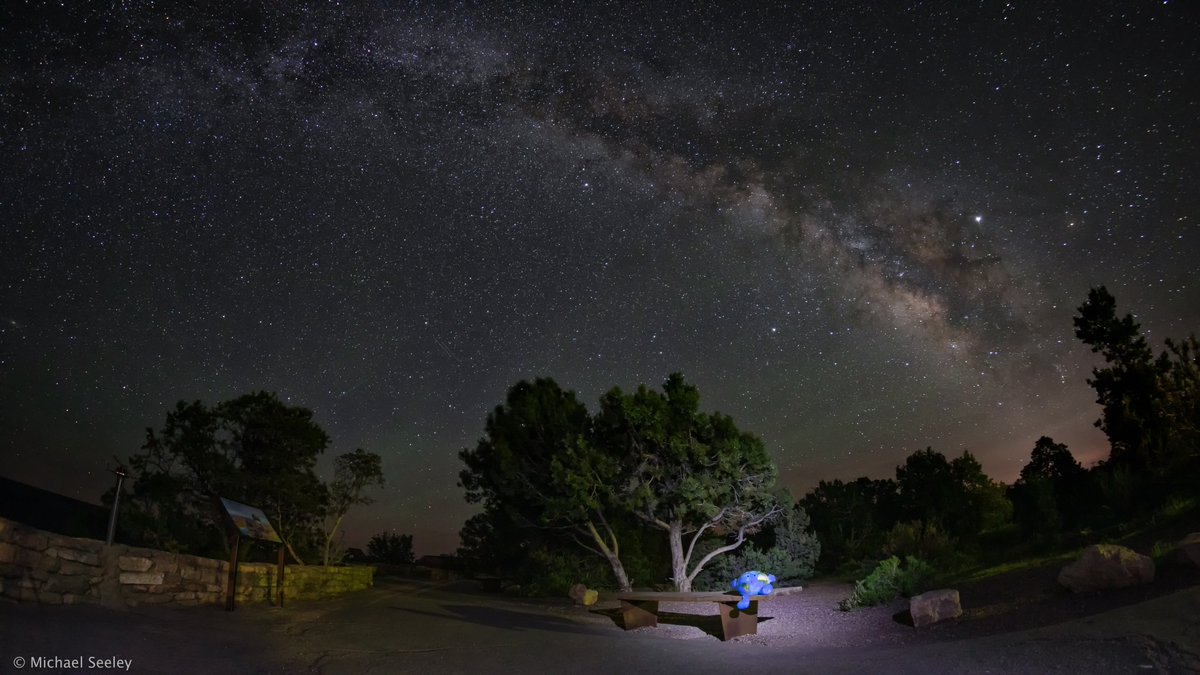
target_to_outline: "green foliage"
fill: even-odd
[[[923,561],[911,556],[906,557],[903,568],[898,557],[892,556],[880,562],[868,576],[856,582],[854,592],[839,603],[839,608],[844,611],[884,604],[890,602],[900,595],[911,596],[922,592],[934,573],[933,568]]]
[[[957,542],[934,524],[917,521],[911,522],[897,523],[889,533],[884,548],[885,552],[895,556],[910,556],[927,560],[942,560],[955,549]]]
[[[522,595],[544,597],[548,596],[559,597],[565,596],[574,584],[581,583],[590,588],[607,587],[611,585],[611,571],[602,559],[576,549],[560,547],[534,549],[531,553],[528,564],[517,573],[516,584],[520,587]]]
[[[531,383],[522,380],[509,389],[505,403],[495,409],[487,418],[484,435],[473,449],[464,449],[459,455],[466,467],[460,474],[460,485],[466,489],[467,502],[483,502],[487,517],[474,523],[472,532],[463,532],[464,548],[471,550],[477,545],[466,539],[495,539],[488,534],[521,528],[540,542],[565,538],[607,561],[619,587],[628,591],[629,583],[620,555],[618,532],[609,523],[619,508],[614,491],[627,483],[628,465],[593,440],[592,420],[573,392],[563,390],[552,379],[538,379]],[[510,563],[532,555],[509,546]],[[548,530],[546,534],[531,534],[536,529]]]
[[[679,590],[689,590],[694,579],[707,563],[719,554],[738,548],[747,537],[782,511],[773,492],[777,471],[760,438],[739,429],[729,415],[699,412],[699,391],[676,372],[667,378],[661,393],[642,386],[630,396],[615,388],[604,394],[595,424],[597,441],[634,468],[627,488],[621,493],[624,505],[650,525],[667,533],[672,555],[672,579]],[[707,553],[696,562],[692,557],[695,545],[710,529],[732,533],[732,541]],[[683,542],[683,532],[693,533],[689,542]]]
[[[123,501],[122,530],[130,543],[206,555],[223,554],[227,542],[221,518],[213,504],[213,497],[220,496],[262,508],[295,557],[321,550],[320,520],[327,501],[327,491],[313,471],[318,457],[329,444],[329,439],[307,409],[283,404],[273,393],[257,392],[209,407],[200,402],[178,402],[159,431],[148,429],[142,451],[128,459],[134,475],[128,500]]]
[[[1050,479],[1042,477],[1023,477],[1008,490],[1013,504],[1015,520],[1026,533],[1033,535],[1059,532],[1063,527],[1054,483]]]
[[[717,557],[696,577],[695,586],[702,590],[727,590],[732,580],[746,571],[757,570],[775,575],[779,586],[796,584],[811,577],[821,550],[821,544],[809,528],[809,519],[802,506],[796,504],[785,511],[782,518],[773,528],[774,544],[761,548],[753,543],[746,544],[738,551]],[[710,545],[706,550],[712,550],[716,545]]]
[[[1078,527],[1086,522],[1094,521],[1095,505],[1101,498],[1094,478],[1072,456],[1066,445],[1054,442],[1051,438],[1043,436],[1036,443],[1031,453],[1031,460],[1022,469],[1018,480],[1009,490],[1016,520],[1028,534],[1042,536]]]
[[[480,573],[511,577],[515,577],[517,571],[527,563],[529,541],[543,537],[543,532],[519,527],[496,505],[487,505],[484,511],[469,518],[464,524],[459,533],[461,544],[456,555],[463,563],[469,573],[476,574]]]
[[[800,504],[811,518],[813,529],[822,546],[819,566],[827,571],[837,569],[852,561],[860,560],[875,554],[883,544],[886,532],[894,525],[898,498],[896,482],[892,480],[876,480],[862,477],[848,484],[840,480],[822,481],[801,500]]]
[[[690,552],[681,543],[682,532],[695,532],[693,543],[706,534],[733,534],[734,543],[719,547],[729,551],[780,512],[771,491],[777,472],[760,439],[739,429],[727,415],[699,413],[697,390],[676,373],[667,380],[662,394],[643,387],[629,397],[615,388],[602,397],[600,412],[592,418],[574,396],[547,378],[513,385],[505,402],[486,419],[485,435],[474,448],[459,453],[466,467],[459,476],[469,502],[483,503],[485,512],[467,522],[461,533],[463,554],[476,565],[521,568],[540,555],[545,565],[559,565],[556,547],[568,541],[607,560],[620,589],[631,587],[622,555],[637,556],[637,568],[657,577],[661,551],[670,550],[674,580],[686,588],[696,573],[686,574]],[[668,546],[644,546],[633,519],[639,527],[650,525],[668,533]]]
[[[1198,501],[1196,497],[1184,497],[1176,495],[1166,500],[1164,504],[1160,507],[1157,513],[1159,517],[1170,519],[1175,518],[1197,508]]]
[[[1153,545],[1149,556],[1159,565],[1169,560],[1176,550],[1174,542],[1158,540]]]
[[[368,554],[377,561],[390,564],[410,564],[414,562],[413,543],[413,538],[411,534],[400,534],[393,532],[382,532],[373,536],[368,543]]]
[[[1012,508],[1001,487],[985,475],[980,464],[969,451],[949,462],[940,452],[927,448],[910,454],[904,465],[897,467],[896,478],[901,512],[905,520],[937,525],[951,535],[960,538],[971,538],[987,527],[998,527],[1011,518]]]

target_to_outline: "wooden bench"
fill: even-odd
[[[720,592],[619,592],[616,597],[620,602],[625,630],[646,627],[654,627],[658,625],[659,602],[711,602],[717,604],[723,631],[723,639],[728,640],[744,635],[757,634],[758,602],[768,601],[782,594],[799,591],[801,587],[779,588],[770,595],[753,597],[747,610],[740,610],[736,607],[742,596]]]

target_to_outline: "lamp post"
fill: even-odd
[[[117,484],[109,519],[106,540],[106,544],[111,546],[114,539],[119,502],[122,489],[123,481],[127,475],[126,469],[122,466],[118,465],[112,472],[117,478]]]

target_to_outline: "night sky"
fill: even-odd
[[[1087,374],[1097,358],[1074,337],[1071,319],[1090,287],[1104,283],[1149,334],[1155,349],[1200,327],[1200,124],[1200,15],[1185,2],[1044,2],[776,3],[736,9],[708,3],[486,3],[201,3],[4,4],[0,27],[0,474],[94,502],[111,483],[112,456],[130,456],[178,399],[216,402],[263,388],[310,409],[334,441],[320,468],[328,478],[333,456],[360,447],[383,455],[388,487],[348,519],[350,545],[389,528],[414,534],[417,553],[452,551],[469,507],[457,485],[458,451],[478,439],[487,413],[516,380],[549,375],[591,407],[609,386],[658,385],[674,370],[699,386],[704,410],[720,410],[763,437],[796,497],[822,479],[890,476],[908,454],[927,446],[954,456],[969,448],[994,478],[1011,482],[1042,434],[1066,443],[1085,465],[1108,454]]]

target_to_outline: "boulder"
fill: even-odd
[[[958,617],[962,615],[959,592],[954,589],[941,589],[926,592],[910,598],[910,612],[915,627],[919,627]]]
[[[1155,571],[1154,563],[1151,558],[1122,546],[1101,544],[1087,547],[1077,560],[1063,567],[1058,576],[1059,583],[1076,593],[1116,588],[1121,588],[1153,582]]]
[[[584,600],[588,589],[584,584],[578,583],[570,587],[568,595],[576,604],[584,604]]]
[[[1196,566],[1200,568],[1200,532],[1189,534],[1177,543],[1176,548],[1179,553],[1179,558],[1183,561],[1189,561]]]

